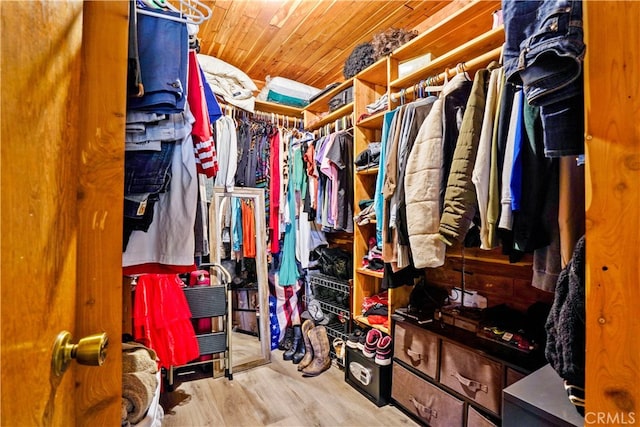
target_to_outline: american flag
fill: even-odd
[[[270,317],[271,349],[273,350],[278,348],[278,344],[282,338],[287,327],[297,324],[301,324],[300,315],[303,309],[302,295],[304,291],[302,279],[293,285],[284,287],[279,285],[277,271],[272,271],[269,275],[269,285],[270,289],[269,304]]]

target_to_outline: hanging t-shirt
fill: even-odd
[[[340,132],[335,135],[333,144],[327,150],[326,157],[334,167],[335,177],[332,196],[331,207],[331,215],[334,220],[334,228],[348,232],[353,232],[353,136],[347,132]]]
[[[223,116],[216,123],[216,134],[217,150],[219,169],[215,179],[215,186],[224,186],[227,192],[232,192],[235,185],[235,178],[238,162],[238,146],[235,121],[231,117]]]

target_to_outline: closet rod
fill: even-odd
[[[260,115],[274,119],[278,120],[280,119],[284,119],[295,122],[303,120],[302,117],[298,117],[292,116],[276,113],[265,111],[258,110],[254,110],[254,113],[248,113],[251,114]]]
[[[502,50],[502,46],[501,46],[472,59],[468,61],[461,63],[465,70],[479,68],[487,65],[488,62],[500,58]],[[453,77],[458,71],[457,67],[452,69],[447,68],[444,72],[432,77],[432,83],[444,82],[445,78]],[[405,96],[413,93],[417,88],[416,84],[405,89],[391,94],[389,99],[393,102],[398,101],[403,94]]]

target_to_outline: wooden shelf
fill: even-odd
[[[531,266],[533,262],[532,254],[525,254],[521,261],[513,263],[509,261],[508,257],[505,257],[500,248],[490,250],[486,250],[478,248],[464,248],[464,259],[468,261],[478,261],[485,262],[489,264],[500,264],[514,266]],[[461,247],[458,243],[456,245],[447,248],[446,255],[448,259],[462,260]]]
[[[387,56],[384,57],[379,59],[379,60],[357,74],[355,78],[361,80],[383,86],[387,86]]]
[[[276,103],[265,101],[255,99],[255,110],[261,112],[279,114],[296,118],[302,118],[303,114],[303,109],[299,108]]]
[[[320,113],[328,111],[328,101],[337,94],[353,85],[353,80],[349,79],[338,86],[332,89],[320,97],[309,104],[305,109],[305,110],[316,113]]]
[[[353,113],[354,105],[352,102],[330,113],[322,119],[317,121],[313,123],[306,124],[305,128],[310,131],[321,128],[321,127],[345,116]]]
[[[455,68],[457,64],[466,62],[464,60],[469,60],[498,48],[503,44],[505,35],[503,27],[499,27],[481,35],[434,59],[425,67],[415,71],[402,78],[390,82],[390,87],[399,89],[414,85],[421,80],[440,73],[447,68]]]
[[[382,272],[374,271],[369,269],[363,268],[358,268],[356,271],[360,274],[361,274],[382,279],[384,277],[384,273]]]
[[[355,321],[368,327],[371,327],[379,330],[384,333],[388,335],[389,333],[389,329],[379,324],[370,324],[366,316],[355,316],[354,319]]]
[[[437,57],[461,44],[490,30],[492,26],[492,12],[502,7],[500,1],[494,1],[476,0],[459,10],[410,41],[396,49],[392,54],[392,58],[399,61],[405,61],[429,53]]]
[[[356,125],[363,128],[372,129],[381,129],[383,124],[384,114],[388,111],[386,110],[379,112],[360,121]]]

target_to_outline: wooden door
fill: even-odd
[[[76,1],[4,2],[0,3],[2,76],[1,127],[1,252],[2,256],[1,285],[2,334],[1,339],[1,426],[56,425],[119,425],[121,405],[121,252],[125,102],[128,2],[86,2]],[[75,339],[97,332],[107,332],[110,340],[105,364],[101,367],[82,367],[73,363],[62,377],[55,376],[51,369],[51,353],[55,338],[61,330],[69,330]]]

